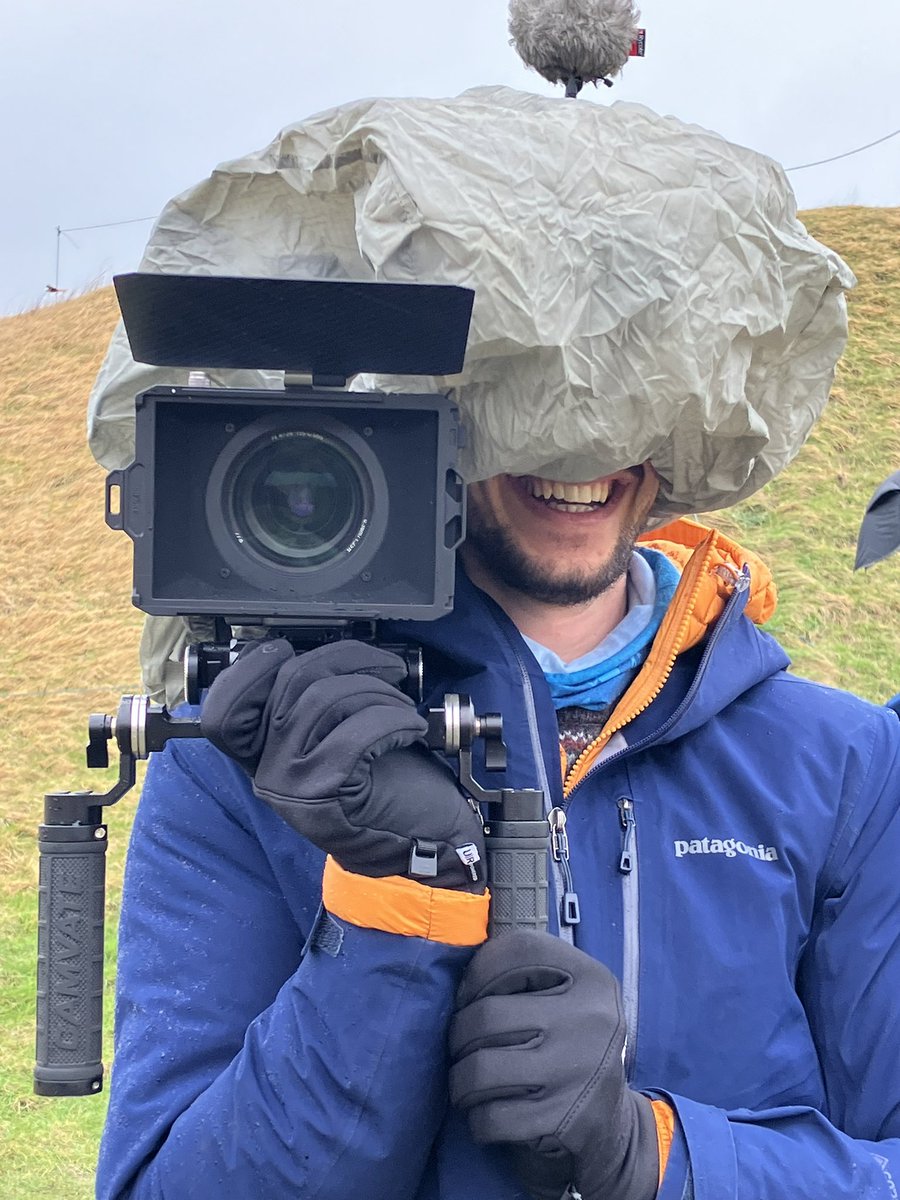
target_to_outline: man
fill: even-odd
[[[501,785],[542,788],[553,811],[550,933],[485,938],[487,901],[480,822],[443,767],[421,747],[422,721],[393,686],[399,676],[392,657],[348,643],[296,658],[278,641],[254,648],[215,683],[202,716],[210,743],[174,743],[152,763],[135,822],[122,906],[116,1060],[97,1189],[101,1198],[488,1200],[561,1196],[569,1186],[591,1200],[889,1198],[900,1180],[898,857],[900,853],[900,729],[892,713],[787,674],[785,653],[752,623],[771,614],[773,595],[764,567],[718,534],[681,521],[634,547],[652,509],[658,480],[648,465],[575,485],[535,476],[498,476],[470,486],[469,530],[453,615],[391,632],[424,646],[428,706],[450,691],[470,693],[478,712],[501,711],[510,758]]]

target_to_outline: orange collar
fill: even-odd
[[[755,623],[762,624],[773,615],[776,605],[776,589],[770,573],[761,560],[724,535],[697,522],[682,518],[642,537],[639,544],[663,552],[682,568],[681,580],[641,670],[621,698],[600,735],[583,753],[564,779],[566,797],[592,767],[610,738],[643,712],[660,693],[673,668],[678,655],[698,644],[722,613],[745,563],[750,567],[750,591],[745,612]]]
[[[676,563],[686,574],[690,561],[702,550],[709,550],[709,559],[698,581],[696,600],[690,615],[690,625],[684,644],[679,647],[678,653],[697,644],[722,613],[733,588],[735,580],[746,564],[750,570],[750,592],[744,613],[757,624],[765,624],[774,613],[777,603],[776,588],[769,570],[760,558],[717,530],[687,518],[681,518],[643,536],[639,544],[661,551]]]

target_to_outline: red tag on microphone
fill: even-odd
[[[638,29],[637,36],[632,43],[630,51],[630,56],[645,57],[646,29]]]

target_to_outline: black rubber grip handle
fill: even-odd
[[[103,1071],[101,1058],[102,1024],[106,827],[98,824],[82,825],[41,825],[38,836],[40,855],[39,880],[35,1093],[48,1096],[81,1096],[101,1092]]]
[[[548,821],[498,821],[490,820],[490,833],[486,840],[489,885],[491,896],[489,923],[489,937],[516,929],[527,929],[546,932],[548,925],[548,884],[547,867]]]

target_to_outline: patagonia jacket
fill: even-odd
[[[513,624],[493,602],[462,577],[453,614],[439,621],[390,629],[424,648],[428,707],[450,692],[470,694],[478,713],[501,712],[509,762],[484,785],[538,788],[567,816],[568,852],[550,856],[552,930],[607,964],[621,981],[629,1031],[625,1064],[631,1084],[675,1111],[674,1136],[659,1194],[664,1200],[891,1200],[900,1184],[900,728],[893,712],[791,675],[782,648],[754,624],[773,608],[765,569],[718,535],[681,521],[652,540],[683,566],[682,581],[646,663],[594,744],[563,781],[556,718],[543,676]],[[340,871],[255,798],[241,770],[203,741],[176,741],[151,761],[129,848],[120,929],[115,1061],[96,1188],[104,1200],[527,1200],[500,1147],[479,1147],[447,1099],[446,1031],[460,977],[485,930],[484,905],[405,880],[369,880]],[[561,898],[576,891],[580,921]]]

